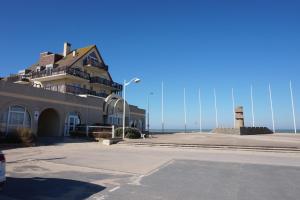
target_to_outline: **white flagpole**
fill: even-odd
[[[187,117],[186,114],[187,116],[186,109],[186,98],[185,87],[184,89],[184,118],[185,128],[185,132],[186,134],[187,122]]]
[[[234,90],[232,87],[232,102],[233,116],[233,127],[234,129],[236,125],[235,122],[235,103],[234,94]]]
[[[214,94],[215,108],[215,114],[216,120],[215,118],[216,122],[216,127],[217,129],[219,125],[218,124],[218,116],[217,103],[216,91],[214,87]]]
[[[253,95],[253,87],[251,84],[251,103],[252,117],[252,127],[256,126],[255,125],[254,110]]]
[[[162,103],[161,107],[162,111],[161,109],[162,124],[162,133],[164,133],[164,85],[162,80],[161,90],[162,88],[162,94],[161,105]]]
[[[269,89],[270,103],[271,110],[272,120],[273,133],[275,133],[275,128],[274,115],[273,106],[272,95],[271,86],[269,83]]]
[[[293,117],[294,131],[295,135],[297,132],[296,121],[295,114],[294,99],[293,94],[292,83],[290,80],[290,91],[291,97],[292,111]]]
[[[201,134],[202,131],[202,105],[201,94],[201,90],[199,89],[198,97],[199,103],[199,129]]]

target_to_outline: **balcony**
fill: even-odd
[[[52,76],[57,75],[70,75],[84,79],[89,80],[90,77],[89,74],[84,72],[80,70],[75,68],[61,67],[60,68],[56,68],[49,70],[45,70],[38,72],[32,72],[31,77],[32,78],[39,78]]]
[[[96,61],[89,59],[89,60],[87,59],[83,61],[83,65],[87,66],[91,66],[106,70],[107,72],[108,70],[108,66],[102,63],[100,63]]]
[[[97,83],[101,84],[114,88],[115,90],[119,90],[121,91],[122,89],[122,85],[115,82],[113,82],[109,80],[99,77],[91,77],[90,79],[90,83]]]
[[[30,81],[27,75],[12,75],[8,77],[7,76],[7,81],[10,82],[23,84],[27,84],[31,82]]]
[[[70,93],[78,95],[83,94],[97,96],[106,98],[109,95],[105,93],[98,93],[94,91],[79,87],[71,85],[65,85],[65,91],[66,93]]]

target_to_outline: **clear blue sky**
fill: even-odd
[[[300,128],[300,5],[299,1],[254,0],[250,1],[235,0],[179,1],[106,0],[92,1],[21,1],[9,0],[1,1],[0,12],[0,76],[5,76],[36,62],[41,51],[62,52],[63,42],[68,41],[76,48],[92,44],[96,44],[109,67],[114,81],[121,83],[126,79],[136,76],[141,77],[142,83],[128,86],[128,99],[130,103],[146,109],[148,92],[154,92],[155,96],[151,96],[151,128],[160,128],[160,118],[161,80],[165,82],[165,128],[183,128],[183,88],[186,87],[187,96],[188,128],[197,128],[199,124],[197,90],[201,87],[203,99],[203,128],[210,128],[214,126],[213,87],[216,88],[219,111],[219,123],[224,126],[232,126],[231,87],[235,90],[236,104],[245,106],[246,126],[251,124],[250,85],[254,86],[254,100],[257,125],[272,127],[268,91],[268,82],[272,85],[275,116],[277,128],[292,128],[292,117],[289,90],[289,79],[293,81],[296,109],[297,123]]]

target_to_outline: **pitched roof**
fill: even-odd
[[[91,50],[95,47],[97,50],[96,45],[91,45],[89,46],[72,50],[66,57],[64,57],[53,64],[56,64],[57,67],[71,66],[85,55]],[[38,65],[39,67],[39,60],[38,62],[32,65],[27,68],[28,69],[32,71],[34,71],[35,70]],[[74,58],[73,55],[73,51],[76,51],[76,55]]]
[[[89,46],[81,48],[76,49],[72,51],[65,57],[55,63],[56,65],[57,63],[58,67],[68,66],[72,66],[74,63],[80,59],[89,52],[92,48],[96,47],[96,45],[93,45]],[[76,51],[76,55],[77,56],[73,57],[73,53],[71,52]]]

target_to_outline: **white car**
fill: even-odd
[[[0,151],[0,189],[2,188],[6,180],[5,172],[6,170],[6,162],[4,154],[3,155],[2,151]]]

